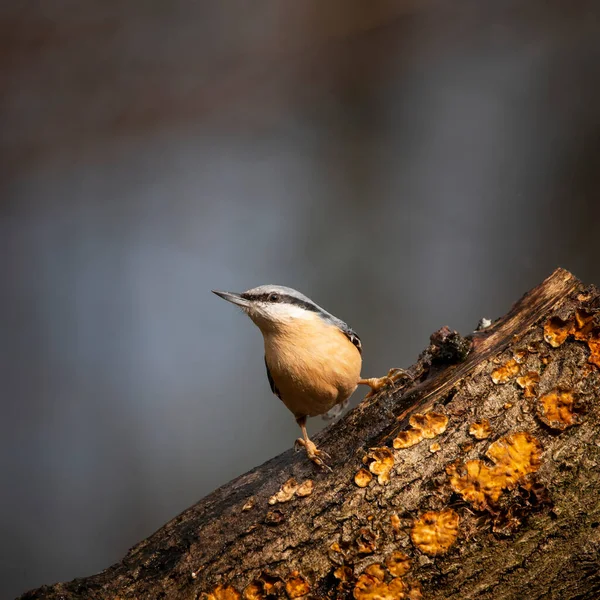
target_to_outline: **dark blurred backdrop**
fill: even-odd
[[[519,296],[562,265],[588,283],[600,283],[599,232],[600,210],[600,8],[597,2],[284,0],[236,1],[20,0],[0,7],[0,246],[0,366],[2,395],[0,421],[0,597],[9,598],[33,586],[90,574],[120,559],[128,548],[216,487],[291,446],[298,432],[292,416],[270,392],[264,370],[261,335],[251,322],[209,292],[211,288],[240,291],[266,282],[296,287],[351,324],[363,338],[365,377],[412,363],[432,332],[444,324],[468,334],[481,316],[500,317]]]

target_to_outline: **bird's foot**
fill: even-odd
[[[295,443],[295,448],[297,451],[297,446],[301,446],[305,448],[308,457],[311,461],[324,470],[332,471],[331,467],[329,467],[323,459],[327,459],[331,458],[325,451],[319,450],[313,442],[309,439],[305,440],[302,438],[298,438]]]
[[[368,385],[371,389],[366,397],[370,397],[379,391],[385,388],[390,387],[397,381],[400,379],[407,379],[412,380],[411,374],[400,368],[392,368],[386,376],[378,378],[359,379],[358,383],[361,384]]]

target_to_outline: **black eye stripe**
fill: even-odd
[[[251,293],[245,292],[241,294],[241,297],[247,300],[263,302],[273,304],[286,304],[300,307],[308,311],[318,314],[326,322],[339,328],[348,338],[361,354],[362,352],[362,346],[360,338],[347,324],[334,317],[312,302],[280,291],[270,291],[272,292]]]
[[[323,313],[322,309],[321,309],[312,303],[287,294],[276,292],[267,292],[269,293],[253,294],[242,293],[241,296],[246,299],[255,301],[272,302],[294,305],[316,313]],[[276,295],[278,299],[271,299],[271,295]]]

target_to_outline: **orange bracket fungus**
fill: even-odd
[[[355,484],[359,487],[363,488],[367,486],[373,478],[371,472],[363,468],[361,468],[356,474],[354,478]]]
[[[334,571],[334,576],[341,581],[345,582],[350,580],[353,576],[353,572],[351,568],[345,565],[338,568]]]
[[[514,358],[512,358],[503,365],[492,372],[491,376],[493,383],[498,384],[503,384],[507,383],[510,379],[514,377],[519,373],[520,367],[518,361]]]
[[[575,316],[575,328],[574,335],[575,339],[586,342],[590,351],[589,362],[595,366],[600,368],[600,320],[599,313],[591,313],[577,310]]]
[[[263,591],[263,587],[261,583],[257,582],[253,582],[244,589],[243,596],[244,600],[264,600],[265,597]]]
[[[241,594],[235,590],[235,588],[227,586],[218,585],[213,591],[209,593],[204,595],[204,600],[242,600]]]
[[[446,553],[455,541],[458,534],[459,516],[453,509],[448,509],[440,512],[431,511],[423,513],[419,519],[414,522],[410,534],[412,542],[417,548],[427,555],[434,556]]]
[[[586,311],[578,310],[575,313],[575,322],[573,332],[574,338],[580,340],[586,340],[594,328],[594,324],[597,314]]]
[[[277,493],[269,498],[269,504],[273,505],[277,503],[282,503],[291,500],[295,493],[295,492],[299,485],[294,478],[291,478],[285,482]]]
[[[488,419],[482,419],[481,421],[475,422],[470,425],[469,430],[469,434],[478,440],[482,440],[488,438],[491,434],[491,427],[490,423]]]
[[[377,540],[377,534],[367,527],[364,527],[359,530],[358,535],[355,540],[358,548],[358,553],[364,555],[371,554],[375,552]]]
[[[476,509],[483,510],[498,501],[503,490],[512,488],[527,475],[538,470],[540,463],[541,447],[538,441],[528,432],[517,432],[500,439],[490,445],[485,455],[494,462],[494,467],[489,467],[480,460],[470,460],[463,464],[456,462],[447,467],[446,471],[449,476],[452,489],[473,505]]]
[[[442,433],[447,429],[448,419],[447,415],[431,412],[426,414],[415,414],[410,417],[409,422],[410,426],[414,429],[420,429],[422,433],[422,437],[428,439],[433,438]]]
[[[569,391],[554,390],[541,396],[538,400],[536,406],[537,415],[540,420],[553,429],[563,430],[579,422],[579,417],[575,409],[575,401],[574,394]]]
[[[409,422],[411,429],[399,433],[393,442],[394,449],[402,449],[410,447],[418,443],[423,439],[431,439],[442,433],[446,430],[448,422],[448,417],[443,414],[432,412],[424,414],[415,414],[410,417]]]
[[[401,529],[401,522],[400,518],[397,513],[392,513],[390,517],[390,523],[392,527],[392,529],[396,534],[400,533]]]
[[[410,560],[407,555],[400,551],[396,551],[385,560],[385,564],[387,568],[391,575],[398,577],[404,575],[409,571],[410,567]]]
[[[531,398],[535,397],[536,393],[536,387],[539,382],[540,376],[536,371],[530,371],[517,378],[517,383],[520,387],[524,389],[524,396],[527,398]]]
[[[363,462],[368,465],[370,472],[377,476],[379,484],[384,485],[390,481],[389,474],[394,464],[394,458],[390,449],[386,447],[381,447],[377,448],[371,448],[367,455],[363,458]]]
[[[395,552],[392,558],[387,559],[385,566],[379,563],[372,564],[365,569],[356,582],[353,592],[353,597],[357,600],[419,600],[423,598],[419,582],[414,581],[409,583],[402,580],[400,576],[408,571],[409,566],[408,557],[401,552]]]
[[[380,563],[374,563],[365,568],[364,573],[373,577],[381,581],[385,581],[385,571],[383,567]]]
[[[540,460],[542,448],[539,442],[529,432],[517,432],[504,437],[491,444],[486,453],[486,456],[495,462],[498,468],[503,470],[507,481],[507,486],[512,487],[521,479],[525,476],[538,470],[541,462]]]
[[[360,576],[356,583],[353,593],[355,600],[401,600],[407,597],[405,593],[408,590],[406,584],[399,578],[395,578],[387,583],[365,573]]]
[[[265,572],[262,572],[259,577],[251,583],[244,589],[243,596],[244,600],[264,600],[269,597],[281,597],[284,593],[284,588],[286,585],[280,577],[269,574]],[[296,577],[296,572],[291,572],[290,578]]]
[[[590,351],[589,362],[595,366],[600,368],[600,317],[598,312],[591,312],[583,310],[576,310],[574,317],[565,321],[557,317],[553,317],[547,320],[544,326],[544,339],[551,346],[556,348],[563,344],[569,335],[573,335],[576,340],[586,342]]]
[[[593,331],[587,341],[590,352],[589,362],[599,368],[600,368],[600,329]]]
[[[403,449],[411,447],[415,445],[420,442],[423,438],[422,433],[419,429],[410,429],[406,431],[399,432],[397,436],[393,441],[393,445],[395,449]]]
[[[314,485],[312,480],[307,480],[300,485],[294,478],[291,478],[285,482],[277,493],[269,498],[269,504],[273,505],[277,503],[282,503],[290,501],[295,496],[302,497],[310,495],[312,493]]]
[[[572,322],[569,321],[565,321],[558,317],[552,317],[545,322],[544,329],[544,340],[551,346],[555,348],[561,346],[566,340],[572,329]]]
[[[286,581],[285,587],[288,597],[291,599],[299,598],[306,595],[310,592],[310,587],[303,577],[301,577],[298,571],[293,571],[289,576]]]
[[[298,497],[305,497],[311,495],[314,489],[314,484],[312,480],[307,480],[300,484],[294,493]]]

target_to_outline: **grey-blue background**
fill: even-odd
[[[291,446],[298,432],[292,416],[268,391],[260,335],[248,319],[210,293],[211,288],[239,291],[265,282],[298,288],[358,330],[364,343],[364,376],[376,376],[413,362],[433,331],[444,324],[468,334],[481,316],[498,317],[523,293],[562,265],[587,282],[600,283],[599,243],[600,91],[600,9],[591,2],[362,2],[358,0],[163,2],[25,0],[0,7],[1,105],[0,162],[0,372],[2,387],[0,422],[0,597],[8,598],[40,584],[91,574],[118,560],[128,548],[219,485]]]

